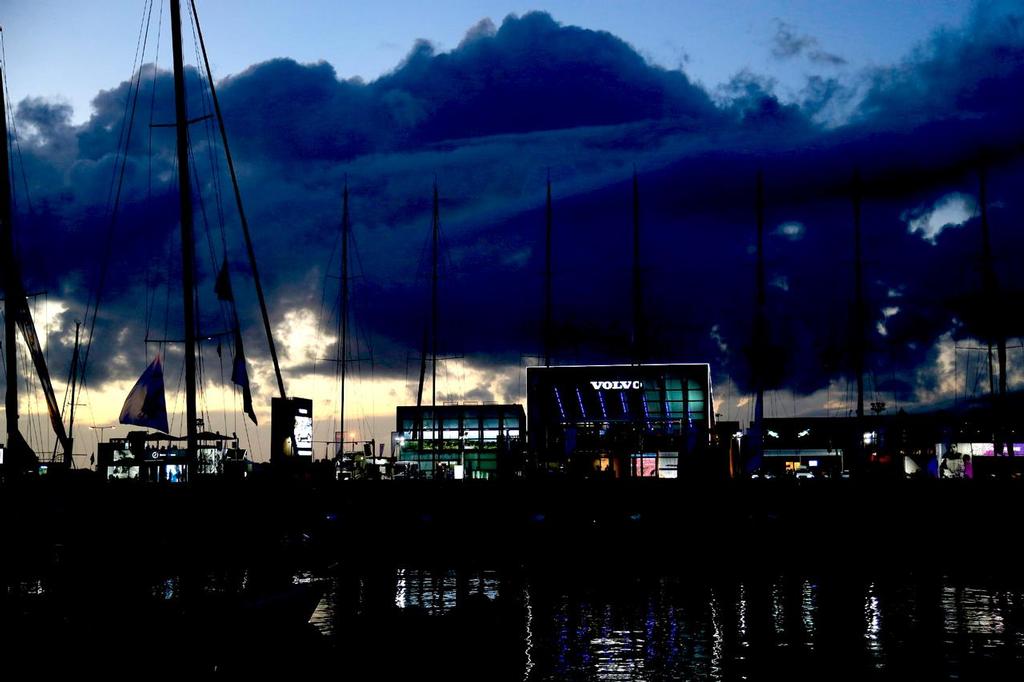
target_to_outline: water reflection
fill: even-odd
[[[331,567],[307,567],[284,576],[286,585],[322,585],[323,595],[310,617],[310,635],[324,644],[326,666],[344,672],[355,654],[371,656],[385,678],[393,665],[408,665],[411,672],[445,671],[463,663],[478,673],[476,679],[593,680],[876,679],[1024,679],[1024,600],[1020,584],[923,575],[865,580],[851,577],[796,575],[747,575],[709,580],[686,576],[517,569],[508,571],[424,566]],[[249,569],[151,576],[116,588],[156,604],[183,605],[195,594],[244,594],[259,576]],[[41,630],[65,618],[65,595],[79,583],[27,575],[6,584],[7,614],[16,614]]]
[[[464,603],[484,605],[468,617],[481,619],[490,645],[505,650],[502,661],[516,660],[516,680],[602,680],[747,679],[855,677],[865,678],[952,677],[996,669],[1015,675],[1024,672],[1024,617],[1021,591],[945,578],[907,578],[865,581],[825,576],[767,575],[706,582],[682,576],[641,577],[611,574],[600,578],[522,571],[506,575],[491,571],[404,567],[384,569],[381,576],[351,574],[340,579],[357,588],[334,584],[313,619],[318,629],[329,636],[345,629],[345,619],[373,616],[375,605],[422,614],[426,619],[416,625],[428,639],[431,631],[450,634],[449,620],[460,617]],[[347,612],[336,607],[337,593],[359,592],[358,603],[350,603]],[[373,597],[382,588],[387,598]]]

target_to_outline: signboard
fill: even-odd
[[[312,400],[304,398],[273,398],[271,402],[271,449],[270,453],[272,462],[297,459],[312,460],[313,452],[313,411]]]

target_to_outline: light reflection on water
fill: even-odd
[[[800,678],[968,679],[1024,679],[1024,600],[1020,586],[938,577],[887,578],[864,581],[853,578],[777,575],[703,581],[679,576],[639,577],[622,574],[565,575],[519,572],[507,576],[491,570],[456,571],[406,567],[361,572],[301,570],[291,574],[291,584],[321,583],[325,591],[309,622],[324,641],[338,641],[337,652],[346,651],[344,638],[360,628],[361,619],[375,618],[383,637],[388,637],[387,613],[408,613],[416,618],[405,621],[407,637],[419,632],[428,643],[433,636],[455,653],[452,622],[477,633],[491,648],[483,660],[494,667],[492,678],[530,680],[702,680]],[[180,575],[155,576],[143,587],[152,601],[180,601],[187,590],[236,592],[247,588],[248,571],[188,578]],[[8,585],[8,593],[29,609],[53,591],[45,579],[27,577]],[[338,669],[345,669],[339,653]]]
[[[676,576],[637,580],[622,575],[580,581],[534,574],[504,581],[496,572],[459,572],[405,567],[391,572],[390,603],[399,610],[417,608],[439,621],[459,612],[460,599],[475,594],[500,607],[501,625],[492,633],[496,645],[513,650],[520,680],[584,680],[765,679],[791,671],[814,676],[880,677],[905,680],[909,676],[955,678],[997,656],[1000,666],[1009,661],[1024,673],[1024,611],[1021,593],[944,579],[870,581],[802,576],[767,576],[707,584]],[[327,595],[312,619],[320,631],[330,635],[333,623],[345,618]],[[373,607],[361,602],[350,611],[364,614]]]

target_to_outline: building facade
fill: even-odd
[[[532,459],[539,469],[585,476],[677,478],[689,468],[701,466],[698,459],[709,451],[714,423],[713,401],[709,364],[606,365],[527,367],[528,440]]]
[[[509,476],[522,469],[525,413],[522,405],[513,404],[495,405],[469,405],[457,404],[432,407],[400,406],[396,408],[396,454],[399,461],[417,463],[419,472],[426,478],[462,478],[485,479]]]

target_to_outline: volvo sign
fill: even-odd
[[[629,389],[638,390],[643,388],[643,382],[639,380],[616,380],[612,381],[590,381],[591,386],[596,390],[627,390]]]

